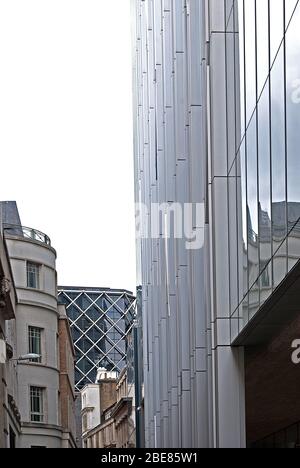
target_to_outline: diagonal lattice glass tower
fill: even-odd
[[[132,329],[135,309],[135,298],[130,291],[95,288],[64,287],[59,287],[58,294],[60,304],[66,305],[67,313],[71,327],[73,340],[76,353],[75,378],[76,390],[79,391],[87,384],[95,382],[98,367],[105,368],[110,371],[120,372],[126,365],[127,343],[127,338]]]

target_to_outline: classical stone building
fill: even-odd
[[[129,384],[127,369],[124,369],[119,377],[117,384],[117,400],[112,412],[113,419],[114,417],[116,434],[117,448],[136,448],[136,432],[134,400],[134,386]]]
[[[104,369],[99,369],[96,384],[86,386],[81,392],[82,400],[82,412],[83,444],[84,448],[132,448],[136,447],[135,432],[134,386],[128,385],[127,372],[125,368],[119,377],[114,373],[108,372]]]
[[[87,385],[81,390],[82,410],[82,435],[84,448],[93,448],[100,447],[105,448],[108,446],[114,446],[115,436],[115,427],[114,422],[111,417],[111,410],[116,402],[117,372],[109,372],[104,368],[98,370],[96,383]],[[107,437],[107,431],[111,438]]]
[[[15,288],[16,296],[15,319],[11,309],[8,308],[10,321],[7,326],[7,342],[12,341],[10,368],[16,373],[16,384],[9,400],[12,406],[19,409],[21,426],[18,438],[15,430],[13,436],[18,442],[19,448],[57,448],[74,446],[74,371],[73,366],[74,352],[65,312],[58,308],[57,291],[56,254],[48,236],[37,230],[23,227],[21,223],[17,207],[15,202],[1,202],[1,207],[4,238],[11,269],[11,283]],[[23,359],[29,355],[37,356],[30,359]]]

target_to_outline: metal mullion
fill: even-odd
[[[108,307],[107,311],[112,310],[110,309],[114,307],[122,314],[124,314],[124,310],[122,309],[121,308],[117,303],[117,302],[124,297],[121,296],[120,295],[116,301],[112,303],[112,299],[107,297],[107,299],[110,304],[111,304],[109,308]]]
[[[289,214],[288,191],[288,140],[287,133],[288,135],[287,114],[287,62],[286,39],[286,4],[285,0],[283,0],[283,23],[284,36],[283,43],[284,65],[284,113],[285,149],[285,186],[286,220],[286,275],[289,270],[289,264],[288,260],[289,248],[288,242],[289,232]]]
[[[259,160],[259,122],[258,87],[258,41],[257,37],[258,33],[257,20],[257,0],[254,0],[255,10],[255,74],[256,98],[256,154],[257,172],[256,176],[257,180],[257,216],[258,230],[257,234],[258,250],[258,276],[257,280],[258,284],[258,297],[259,309],[261,304],[261,290],[260,286],[261,270],[261,255],[260,218],[260,186],[259,167],[260,169]]]
[[[270,193],[271,215],[271,269],[272,287],[272,291],[274,286],[274,251],[273,240],[274,236],[273,221],[273,170],[272,155],[273,151],[272,136],[272,86],[271,63],[271,21],[270,10],[271,0],[268,0],[268,41],[269,63],[269,119],[270,125],[269,129],[270,157]]]
[[[111,350],[115,350],[119,352],[119,354],[124,355],[125,358],[126,356],[126,352],[122,351],[118,346],[119,343],[125,339],[123,338],[116,343],[115,343],[108,337],[106,337],[107,341],[111,344]]]
[[[247,240],[246,238],[247,246],[247,292],[248,298],[247,296],[248,305],[247,309],[248,319],[247,321],[249,322],[250,315],[249,312],[249,292],[250,294],[249,287],[250,280],[249,269],[249,238],[248,234],[249,230],[248,214],[248,156],[247,143],[248,139],[247,130],[247,104],[246,97],[247,91],[246,68],[246,32],[245,9],[245,0],[243,0],[243,25],[244,59],[244,77],[243,75],[244,83],[244,97],[243,95],[244,103],[244,117],[245,121],[244,123],[245,127],[243,130],[245,141],[245,152],[244,156],[245,164],[245,184],[246,206],[246,230]]]

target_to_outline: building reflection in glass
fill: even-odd
[[[236,196],[228,195],[230,213],[237,206],[237,237],[230,235],[233,250],[236,238],[239,244],[236,268],[242,281],[238,293],[238,305],[232,299],[232,319],[238,322],[239,326],[234,325],[234,334],[238,333],[256,313],[282,281],[300,257],[300,33],[300,3],[296,0],[235,0],[230,13],[232,17],[227,26],[235,24],[235,42],[226,41],[226,58],[234,62],[235,96],[236,100],[235,125],[236,155],[228,157],[235,162],[229,169],[229,176],[236,179]],[[233,292],[235,274],[230,266],[230,273]]]

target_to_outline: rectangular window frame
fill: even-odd
[[[37,363],[41,364],[42,362],[43,350],[42,342],[43,336],[43,329],[32,325],[28,325],[28,350],[29,354],[39,354],[41,358],[37,359],[33,359],[29,361],[32,363]],[[38,346],[34,346],[34,340],[38,339]]]
[[[34,262],[28,261],[27,260],[26,268],[27,288],[35,290],[40,290],[40,275],[41,265]]]
[[[44,423],[45,421],[44,400],[45,402],[45,388],[41,387],[34,386],[30,386],[29,393],[30,391],[30,421],[33,423]]]

